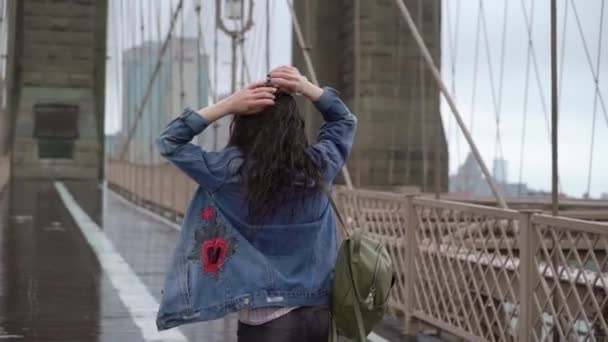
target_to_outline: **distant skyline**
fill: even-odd
[[[571,196],[581,196],[586,192],[594,96],[594,83],[571,4],[575,4],[594,67],[598,50],[601,1],[558,1],[558,42],[559,64],[563,63],[563,78],[561,85],[559,132],[559,168],[562,191]],[[450,89],[454,80],[456,102],[488,166],[497,155],[495,151],[496,120],[483,30],[479,38],[478,72],[474,106],[472,105],[476,39],[479,1],[443,1],[442,68],[443,78]],[[511,182],[519,182],[523,114],[524,110],[526,65],[528,37],[521,1],[483,1],[495,89],[498,94],[499,84],[503,18],[507,18],[506,33],[503,95],[500,115],[503,158],[509,161],[507,173]],[[551,152],[547,128],[534,71],[531,67],[530,76],[522,181],[536,190],[551,190]],[[550,1],[523,1],[532,27],[532,36],[547,114],[550,119]],[[591,191],[591,195],[597,198],[604,192],[608,192],[608,161],[605,157],[608,146],[608,124],[598,103]],[[464,137],[457,135],[456,125],[451,112],[443,100],[442,113],[450,147],[450,168],[452,175],[464,161],[468,151]],[[600,63],[599,83],[603,97],[608,101],[608,72]],[[600,61],[608,61],[608,29],[604,23]],[[450,45],[448,31],[455,32],[458,2],[460,7],[458,38]],[[566,23],[565,53],[562,61],[561,54],[564,22]],[[564,16],[565,3],[569,3],[567,21]],[[534,3],[534,15],[530,16],[530,6]],[[455,67],[455,78],[451,71],[453,63]],[[608,8],[604,8],[604,16],[608,15]],[[507,16],[503,15],[507,3]],[[453,56],[454,49],[456,53],[455,64]]]
[[[475,73],[475,46],[478,18],[479,0],[442,0],[442,77],[448,88],[455,86],[454,98],[466,124],[469,128],[486,163],[491,168],[493,159],[498,156],[495,152],[496,121],[486,51],[490,51],[495,93],[499,93],[500,59],[504,10],[507,3],[507,23],[504,64],[503,92],[500,115],[503,158],[508,161],[507,173],[511,182],[519,182],[527,50],[527,34],[523,12],[530,13],[530,5],[534,3],[534,13],[532,21],[533,41],[547,114],[550,115],[549,3],[530,0],[518,1],[483,1],[489,46],[486,50],[484,33],[480,34],[477,76],[477,86],[473,103],[473,77]],[[586,191],[589,159],[594,96],[594,83],[581,40],[571,3],[575,4],[594,67],[596,62],[599,41],[600,1],[566,0],[558,2],[558,39],[561,45],[565,3],[569,4],[566,34],[560,109],[560,171],[562,191],[571,196],[580,196]],[[524,163],[521,181],[538,190],[550,190],[551,170],[550,147],[534,69],[530,69]],[[291,63],[292,30],[289,11],[285,1],[271,0],[271,67]],[[596,198],[608,191],[608,160],[602,158],[608,148],[608,125],[598,104],[591,188],[591,195]],[[265,2],[259,0],[255,2],[254,27],[246,36],[245,49],[252,72],[252,79],[263,78],[266,72],[264,64]],[[464,161],[468,151],[465,140],[459,132],[451,113],[442,98],[442,114],[450,152],[450,174],[454,174]],[[116,131],[119,127],[120,114],[113,110],[120,100],[111,95],[115,82],[115,45],[112,41],[112,25],[120,32],[125,29],[110,19],[107,116],[106,132]],[[220,93],[228,93],[230,76],[230,40],[220,31],[219,40],[218,86]],[[214,10],[215,1],[203,1],[202,17],[205,45],[212,61]],[[184,35],[196,37],[196,18],[192,1],[185,0],[185,16]],[[177,2],[155,0],[145,4],[152,4],[152,18],[156,17],[155,6],[159,6],[163,22],[160,30],[166,34],[170,13],[169,4]],[[601,62],[598,81],[603,96],[608,103],[608,77]],[[608,61],[608,29],[604,23],[600,61]],[[120,1],[110,0],[110,14],[115,12]],[[458,38],[451,43],[448,32],[455,33],[458,21]],[[137,26],[137,18],[130,23]],[[452,76],[452,63],[456,72]],[[410,35],[404,26],[404,34]]]

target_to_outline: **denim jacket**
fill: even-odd
[[[206,151],[189,142],[209,125],[199,114],[186,108],[179,117],[171,121],[156,141],[161,154],[199,184],[186,212],[172,262],[166,276],[157,322],[158,330],[164,330],[187,323],[217,319],[241,309],[274,306],[324,306],[329,304],[331,284],[337,251],[336,223],[326,195],[321,191],[314,189],[302,199],[287,200],[260,226],[247,223],[247,204],[236,172],[242,159],[238,148],[229,146],[218,152]],[[319,132],[317,142],[309,147],[309,154],[321,170],[322,180],[330,185],[351,152],[357,120],[331,88],[325,88],[321,96],[314,104],[325,120]]]

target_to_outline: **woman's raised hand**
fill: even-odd
[[[248,115],[258,113],[267,107],[274,105],[274,103],[276,88],[267,85],[265,81],[259,81],[251,84],[245,88],[236,92],[225,99],[228,105],[228,112],[240,115]]]
[[[290,93],[301,94],[314,101],[321,95],[322,89],[309,82],[305,76],[301,75],[297,68],[290,66],[281,66],[272,70],[268,75],[268,79],[272,85],[277,86],[281,90]]]

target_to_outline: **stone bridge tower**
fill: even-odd
[[[3,119],[8,122],[7,142],[12,148],[12,175],[17,179],[67,178],[72,179],[101,179],[103,175],[104,137],[104,109],[107,0],[8,0],[8,95],[7,112]]]
[[[441,189],[446,192],[448,179],[448,157],[446,141],[439,110],[440,104],[440,93],[429,72],[421,61],[420,53],[393,0],[359,0],[360,60],[357,67],[354,56],[355,47],[354,30],[356,23],[352,0],[295,0],[295,8],[308,47],[321,84],[336,87],[350,107],[355,111],[354,90],[354,80],[357,73],[360,80],[357,115],[359,124],[353,155],[348,165],[354,185],[368,188],[393,189],[405,186],[417,186],[426,191],[433,191],[437,163],[440,177]],[[407,0],[406,3],[419,27],[435,61],[439,62],[441,54],[440,45],[441,19],[440,0]],[[312,138],[320,120],[309,105],[303,105]],[[305,64],[294,34],[293,58],[295,64],[302,72],[306,72]],[[435,151],[439,151],[439,164],[435,159]]]

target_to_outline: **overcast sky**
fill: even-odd
[[[480,0],[442,0],[442,66],[443,80],[451,90],[454,85],[456,103],[484,158],[490,167],[493,159],[499,155],[496,151],[496,112],[498,107],[503,156],[508,162],[507,173],[510,181],[515,182],[519,180],[524,108],[527,112],[522,181],[535,189],[550,190],[551,170],[551,154],[545,114],[550,119],[550,40],[549,1],[534,1],[533,15],[530,6],[534,0],[487,0],[483,1],[484,20],[480,20]],[[598,82],[605,106],[608,106],[608,78],[605,63],[608,59],[608,25],[604,24],[600,42],[600,19],[602,0],[559,0],[558,16],[559,50],[564,40],[563,73],[560,106],[560,169],[562,190],[570,195],[581,196],[587,188],[595,90],[593,73],[599,74]],[[121,70],[115,66],[118,46],[130,46],[141,41],[141,37],[125,38],[126,26],[138,27],[139,20],[131,15],[128,20],[117,12],[134,13],[139,1],[111,0],[108,73],[107,132],[119,130],[120,118],[118,109],[116,76]],[[291,22],[286,2],[281,0],[269,0],[271,9],[271,67],[291,62]],[[608,148],[608,114],[602,111],[601,101],[597,101],[595,142],[591,183],[591,195],[596,197],[608,190],[608,161],[605,156]],[[253,80],[261,78],[266,72],[264,53],[265,43],[264,0],[256,0],[254,8],[254,27],[247,35],[245,49]],[[450,172],[454,173],[469,151],[465,140],[458,131],[449,108],[443,103],[442,113],[450,150]],[[154,25],[160,12],[162,38],[166,34],[171,11],[169,5],[178,1],[154,0],[144,3],[144,25]],[[219,37],[218,89],[221,94],[229,91],[230,56],[230,40],[220,32]],[[201,27],[204,32],[206,51],[212,55],[215,1],[203,0]],[[185,0],[185,36],[196,36],[196,16],[192,0]],[[524,12],[531,23],[532,41],[537,68],[531,58],[526,108],[526,70],[528,51],[528,35]],[[506,21],[504,63],[501,63],[504,17]],[[583,33],[592,67],[590,67],[579,31],[579,23]],[[145,39],[158,40],[157,29],[155,25],[152,33],[146,34]],[[477,71],[477,86],[473,97],[475,68]],[[596,65],[599,51],[601,51],[599,73]],[[501,65],[504,65],[502,87],[500,86]],[[480,31],[476,64],[476,38]],[[576,20],[573,3],[580,20]],[[542,106],[541,95],[545,103],[545,111]],[[182,28],[178,22],[178,34]]]

